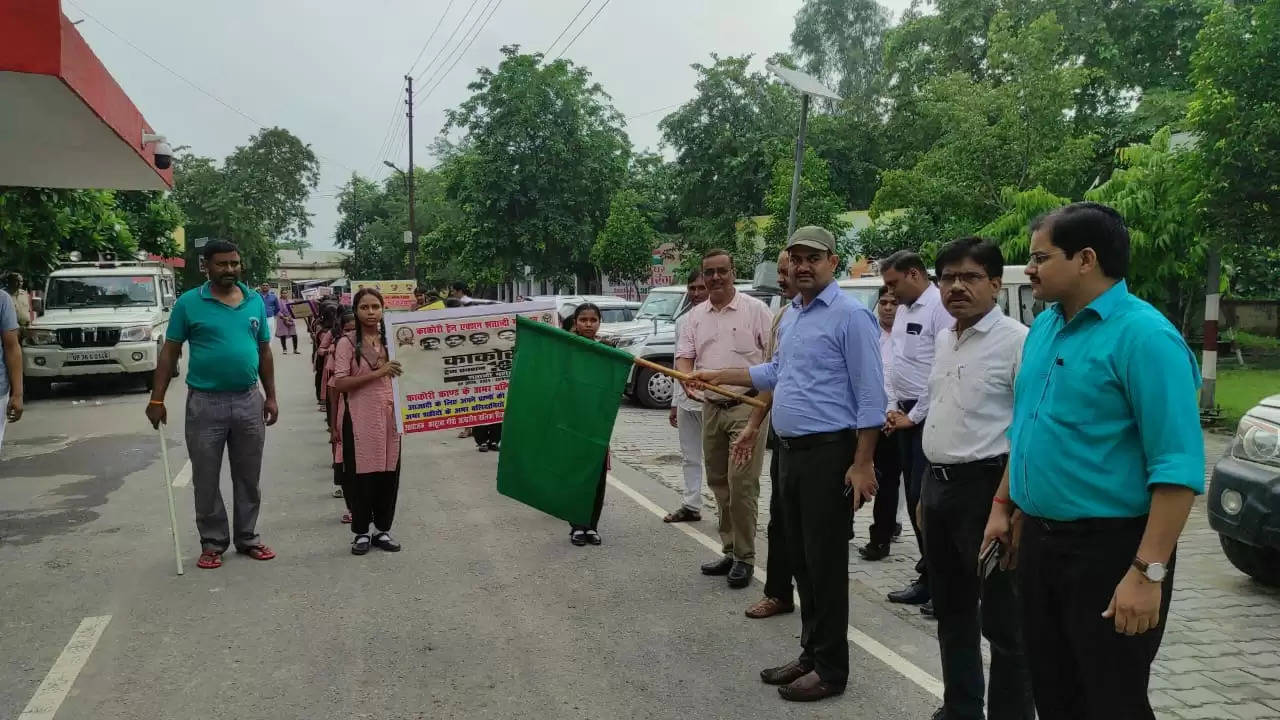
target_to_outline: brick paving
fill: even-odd
[[[1203,497],[1198,498],[1179,546],[1175,587],[1167,631],[1151,677],[1151,702],[1161,720],[1229,720],[1280,719],[1280,592],[1257,584],[1231,566],[1222,553],[1216,534],[1209,528]],[[644,472],[673,491],[682,487],[677,431],[668,425],[666,412],[624,405],[618,416],[611,447],[614,458]],[[904,586],[916,576],[913,568],[918,556],[908,524],[903,542],[894,543],[890,557],[878,562],[865,562],[852,551],[849,569],[854,591],[874,598]],[[917,608],[884,603],[906,622],[932,635],[932,622],[919,615]],[[770,486],[767,457],[761,481],[759,537],[766,537]],[[1226,435],[1206,434],[1207,475],[1230,441]],[[863,544],[870,521],[870,506],[856,516],[857,544]],[[712,494],[703,488],[704,513],[712,518],[716,513]]]

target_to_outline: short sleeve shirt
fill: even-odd
[[[683,320],[677,340],[676,357],[694,360],[694,369],[747,368],[768,360],[765,352],[770,340],[773,316],[764,302],[736,290],[733,299],[717,311],[709,300],[698,305],[688,312]],[[744,391],[750,389],[725,386],[730,389]]]
[[[187,342],[190,346],[187,385],[193,389],[209,392],[244,391],[256,385],[259,379],[259,345],[271,341],[265,305],[261,296],[246,285],[240,283],[243,299],[237,307],[230,307],[212,295],[208,282],[182,294],[173,307],[166,335],[167,340],[178,343]]]
[[[18,330],[19,325],[14,301],[7,292],[0,290],[0,333],[9,332]],[[8,377],[8,368],[2,352],[0,352],[0,397],[8,395],[11,390]]]

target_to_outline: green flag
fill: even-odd
[[[507,393],[497,480],[498,492],[571,523],[588,525],[594,506],[596,490],[632,358],[630,354],[518,316],[515,356]]]

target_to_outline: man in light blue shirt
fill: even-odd
[[[848,677],[848,537],[850,509],[875,496],[874,449],[884,421],[887,402],[879,346],[879,328],[869,309],[843,293],[833,278],[839,264],[834,237],[824,229],[812,226],[798,229],[788,243],[792,279],[799,294],[779,325],[780,347],[770,360],[747,369],[705,370],[695,373],[696,380],[718,384],[747,385],[772,392],[772,424],[779,438],[779,477],[784,529],[801,604],[802,652],[797,660],[761,672],[763,682],[779,686],[780,696],[789,701],[813,701],[843,693]]]
[[[19,421],[23,412],[23,390],[22,357],[19,337],[19,324],[14,301],[4,290],[0,290],[0,449],[2,449],[4,432],[6,423]]]
[[[1152,306],[1129,293],[1125,280],[1130,256],[1128,231],[1116,210],[1094,203],[1073,203],[1033,223],[1028,272],[1036,299],[1057,303],[1038,315],[1026,339],[1020,372],[1015,385],[1009,469],[993,503],[983,546],[996,539],[1015,551],[1020,572],[1025,640],[1037,710],[1042,720],[1155,719],[1147,698],[1149,670],[1161,641],[1171,597],[1176,545],[1195,497],[1204,490],[1204,452],[1195,393],[1201,381],[1193,354],[1171,323]],[[1021,523],[1021,539],[1014,547],[1010,526]]]

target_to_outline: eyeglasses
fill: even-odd
[[[958,283],[967,286],[973,286],[989,277],[988,274],[975,272],[961,272],[957,273],[943,273],[939,279],[940,286],[951,286]]]
[[[1065,256],[1065,251],[1056,250],[1049,252],[1034,252],[1029,255],[1028,266],[1039,266],[1052,257],[1059,255]]]
[[[733,272],[733,268],[729,267],[727,268],[704,268],[702,271],[703,276],[709,278],[719,276],[730,276]]]

